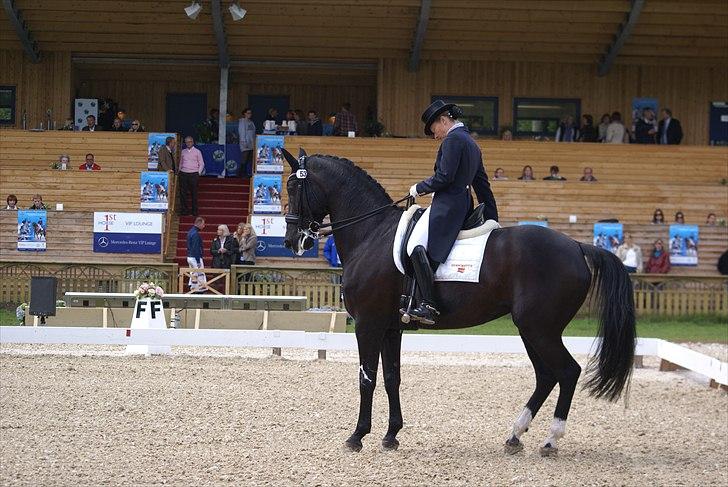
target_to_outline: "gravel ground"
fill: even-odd
[[[323,485],[728,485],[728,395],[695,381],[687,374],[657,372],[657,361],[645,359],[646,368],[635,370],[629,407],[594,400],[581,391],[576,394],[568,426],[557,458],[540,458],[537,449],[547,432],[556,397],[551,397],[523,440],[527,449],[514,457],[503,455],[502,444],[533,386],[533,373],[526,358],[518,355],[404,354],[402,398],[406,426],[399,436],[402,445],[397,452],[382,452],[378,446],[387,424],[387,404],[381,376],[375,399],[373,431],[360,454],[344,452],[341,445],[354,428],[358,407],[357,363],[355,353],[330,353],[327,361],[311,360],[316,353],[285,350],[284,359],[270,358],[268,350],[176,349],[173,355],[161,357],[123,357],[121,347],[3,345],[0,349],[0,485]],[[725,345],[698,351],[725,354]]]

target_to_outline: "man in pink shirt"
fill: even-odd
[[[179,167],[179,182],[181,197],[181,215],[198,215],[197,199],[198,185],[198,179],[204,168],[204,163],[201,151],[194,146],[194,140],[190,135],[185,138],[185,147],[181,152]],[[191,201],[191,205],[187,199],[189,194]]]

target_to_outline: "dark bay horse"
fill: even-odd
[[[537,226],[518,226],[494,230],[488,240],[479,283],[436,282],[436,296],[443,312],[433,329],[463,328],[479,325],[510,313],[535,369],[536,387],[515,423],[504,448],[509,454],[523,449],[520,438],[556,384],[560,386],[554,417],[549,433],[540,450],[543,456],[557,452],[557,442],[564,434],[566,421],[581,369],[562,343],[562,332],[584,302],[590,289],[600,312],[599,335],[596,356],[590,361],[586,386],[592,395],[616,401],[628,384],[632,369],[635,343],[635,318],[631,281],[620,260],[605,250],[578,242],[553,230]],[[324,217],[329,214],[343,269],[344,294],[347,310],[355,320],[359,355],[360,410],[355,431],[344,444],[354,452],[362,448],[362,438],[371,431],[372,403],[380,354],[389,405],[389,428],[381,443],[385,449],[396,449],[399,443],[396,437],[403,425],[399,394],[401,338],[399,302],[404,280],[393,263],[392,249],[396,228],[402,212],[377,182],[349,160],[323,155],[303,156],[297,160],[286,152],[286,157],[293,171],[287,182],[289,201],[285,245],[297,254],[310,247]]]

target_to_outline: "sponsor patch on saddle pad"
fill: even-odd
[[[435,281],[479,282],[480,271],[487,242],[492,230],[501,226],[493,220],[489,220],[484,224],[473,229],[461,231],[446,261],[439,266],[435,276]],[[401,256],[402,243],[408,224],[419,205],[413,205],[401,216],[395,236],[393,248],[393,257],[395,265],[401,273],[405,274]],[[429,219],[429,207],[417,223],[407,244],[408,253],[417,245],[427,246]]]

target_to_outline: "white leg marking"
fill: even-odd
[[[360,370],[361,378],[369,383],[373,382],[372,381],[368,376],[362,365],[360,365]]]
[[[555,417],[552,423],[550,428],[549,435],[544,442],[543,447],[549,445],[554,448],[558,447],[557,446],[557,441],[565,435],[566,421]]]
[[[518,438],[528,429],[533,418],[530,409],[525,407],[518,417],[513,427],[513,436]]]

